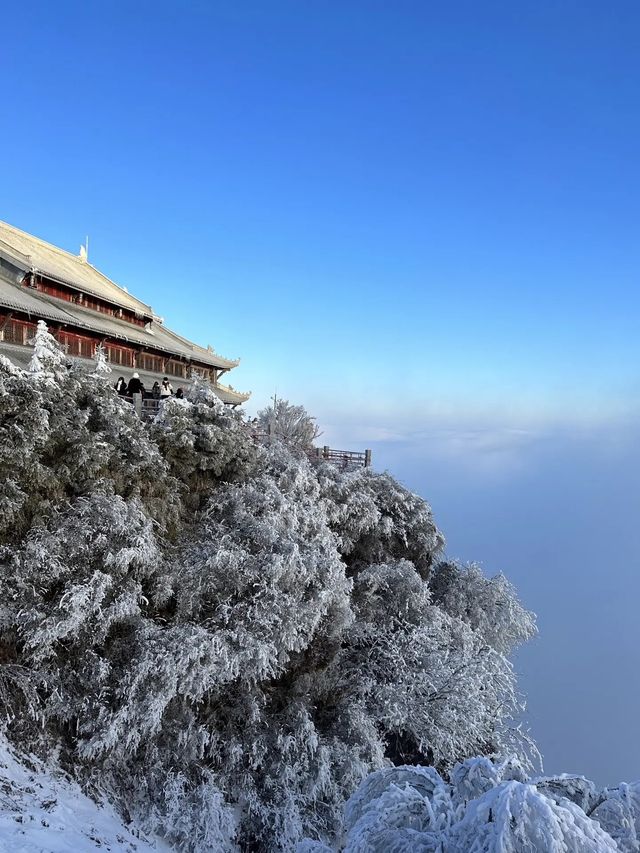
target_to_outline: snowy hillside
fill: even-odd
[[[100,806],[83,794],[77,785],[60,771],[54,773],[34,757],[19,757],[0,734],[0,853],[91,853],[98,850],[122,853],[144,853],[170,850],[161,842],[149,843],[142,834],[135,833],[124,825],[111,806],[107,804]]]

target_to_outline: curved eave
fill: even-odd
[[[246,402],[251,397],[251,392],[240,392],[227,386],[221,384],[213,385],[213,389],[217,396],[225,403],[236,405]]]
[[[29,257],[18,250],[0,237],[0,255],[8,259],[21,273],[23,275],[31,270],[31,261]]]
[[[219,355],[212,350],[197,345],[170,329],[163,325],[159,325],[158,329],[169,337],[175,339],[182,346],[188,348],[192,359],[205,363],[220,369],[229,370],[238,366],[240,359],[227,359]]]

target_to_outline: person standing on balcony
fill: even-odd
[[[134,372],[132,377],[128,384],[128,394],[131,395],[138,393],[140,394],[144,394],[144,386],[141,380],[140,380],[138,372]]]
[[[164,377],[160,389],[160,398],[165,399],[173,394],[173,389],[168,377]]]
[[[119,395],[127,395],[127,383],[124,377],[120,376],[115,384],[115,389]]]

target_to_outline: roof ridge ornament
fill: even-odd
[[[88,234],[85,238],[85,244],[80,246],[79,255],[79,259],[81,263],[88,263],[88,257],[89,239]]]

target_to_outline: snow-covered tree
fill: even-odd
[[[197,374],[192,375],[192,384],[188,390],[186,397],[188,401],[195,404],[200,403],[205,403],[211,408],[217,409],[219,412],[224,411],[224,405],[215,393],[209,380],[203,378]]]
[[[94,371],[94,375],[106,379],[112,373],[112,369],[108,362],[104,348],[102,345],[98,345],[95,350],[94,357],[95,366]]]
[[[454,811],[450,788],[433,768],[423,767],[399,766],[378,771],[367,777],[346,805],[344,823],[346,839],[345,851],[352,853],[386,853],[391,850],[438,850],[436,839],[450,828],[454,820]]]
[[[66,359],[62,350],[48,330],[47,324],[42,320],[38,320],[36,331],[33,341],[34,349],[29,366],[29,372],[41,380],[47,380],[58,379],[63,375]]]
[[[429,590],[410,563],[405,561],[371,566],[360,571],[354,578],[353,605],[357,615],[340,655],[339,675],[348,683],[348,702],[364,702],[378,729],[384,732],[386,753],[394,763],[423,762],[445,769],[463,757],[478,751],[492,752],[509,744],[513,733],[508,721],[519,712],[521,705],[512,668],[507,658],[488,645],[464,623],[431,604]]]
[[[301,406],[292,404],[287,400],[274,397],[273,404],[258,412],[258,424],[265,432],[274,437],[282,439],[288,442],[292,445],[307,448],[312,446],[315,439],[322,435],[313,417]]]
[[[114,392],[109,383],[74,366],[69,368],[41,353],[38,362],[48,367],[39,372],[24,372],[0,362],[0,467],[4,475],[0,482],[0,542],[5,538],[16,543],[36,518],[47,516],[70,499],[90,493],[102,480],[109,481],[117,494],[127,497],[140,496],[146,511],[166,528],[175,523],[180,497],[179,483],[169,475],[168,465],[131,406]],[[47,333],[39,330],[47,345],[40,348],[45,352],[58,346]]]
[[[536,785],[515,781],[508,781],[500,784],[468,804],[461,819],[452,827],[445,843],[449,850],[474,850],[478,853],[492,853],[499,850],[505,853],[535,853],[542,850],[552,853],[614,853],[619,849],[614,841],[595,820],[591,820],[580,808],[568,799],[559,803],[537,790]]]
[[[157,446],[168,464],[172,474],[186,486],[185,504],[189,512],[201,509],[219,482],[240,480],[249,476],[256,470],[260,450],[243,424],[240,417],[221,406],[218,398],[205,386],[201,384],[190,394],[191,400],[166,399],[150,430],[150,436]]]
[[[351,571],[357,571],[358,566],[383,562],[387,559],[410,559],[423,580],[427,579],[434,561],[444,547],[444,539],[434,522],[430,506],[426,501],[404,487],[387,473],[379,474],[368,468],[346,473],[327,463],[318,466],[318,477],[326,506],[328,522],[337,538],[339,549]]]
[[[637,851],[638,802],[636,786],[625,786],[595,795],[599,805],[595,809],[579,794],[583,806],[559,793],[564,786],[568,792],[591,791],[593,784],[566,776],[549,779],[529,779],[517,757],[499,761],[481,757],[467,760],[453,770],[448,783],[432,768],[409,766],[383,769],[368,776],[349,800],[345,809],[342,840],[335,848],[315,846],[310,838],[298,847],[300,852],[340,850],[344,853],[515,853],[607,853]]]
[[[534,615],[524,609],[518,599],[513,585],[500,573],[489,579],[482,572],[479,566],[473,564],[463,567],[451,561],[443,561],[437,565],[430,581],[433,602],[450,615],[468,624],[477,636],[481,637],[487,644],[501,653],[507,654],[516,646],[532,638],[536,633]]]
[[[629,784],[622,784],[612,789],[606,789],[594,799],[589,813],[592,819],[596,820],[616,842],[620,853],[640,853],[640,781]]]

